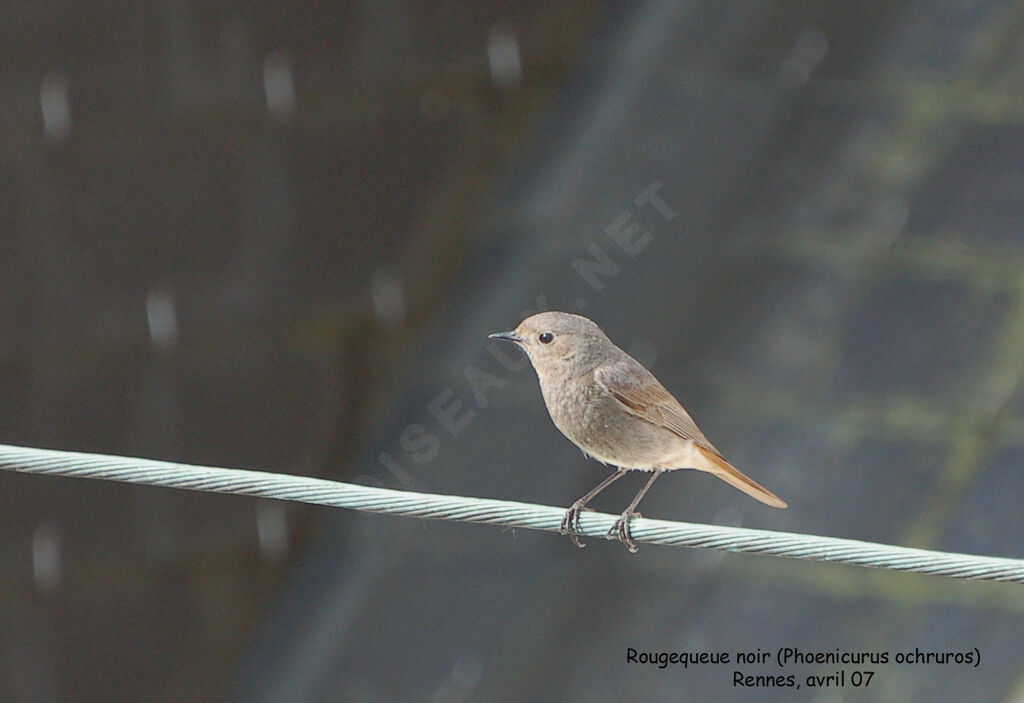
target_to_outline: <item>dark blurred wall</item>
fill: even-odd
[[[769,511],[711,478],[684,471],[662,480],[643,506],[647,515],[1020,557],[1024,365],[1022,57],[1024,2],[667,2],[624,5],[580,2],[454,3],[8,3],[0,7],[0,422],[0,442],[123,454],[326,476],[412,489],[567,505],[605,475],[557,433],[544,412],[532,370],[489,349],[487,335],[542,307],[584,312],[655,371],[732,461],[790,501],[788,512]],[[626,647],[674,651],[980,649],[985,667],[881,667],[869,691],[835,690],[836,699],[1017,701],[1023,695],[1020,588],[652,546],[635,555],[597,541],[581,551],[555,536],[99,483],[0,475],[0,701],[724,700],[826,700],[811,689],[736,691],[729,667],[659,668],[626,664]],[[624,478],[595,507],[617,513],[639,486]],[[644,247],[627,252],[611,236],[626,225],[642,228]],[[427,454],[410,449],[410,433],[435,440]],[[473,389],[480,372],[493,380],[483,397]],[[465,421],[446,426],[443,408]]]

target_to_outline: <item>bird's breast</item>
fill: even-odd
[[[546,406],[554,423],[569,439],[578,444],[586,444],[591,435],[598,431],[603,423],[601,408],[605,402],[600,389],[588,374],[582,377],[560,381],[548,381],[540,383]]]
[[[659,465],[664,454],[664,438],[656,427],[626,411],[604,387],[594,381],[591,373],[580,377],[559,382],[541,381],[542,393],[552,421],[563,434],[586,453],[603,462],[625,468],[650,469]]]

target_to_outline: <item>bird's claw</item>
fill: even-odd
[[[577,500],[566,512],[560,524],[560,533],[564,535],[568,535],[572,541],[577,547],[582,548],[586,546],[580,539],[580,513],[584,510],[590,510],[581,502]]]
[[[613,525],[608,534],[610,536],[615,536],[621,542],[622,542],[631,553],[636,553],[638,550],[638,545],[632,537],[630,529],[631,521],[634,516],[641,516],[640,513],[628,510],[623,512]]]

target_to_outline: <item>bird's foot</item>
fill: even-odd
[[[568,535],[572,541],[577,547],[582,548],[586,546],[580,539],[580,513],[584,510],[591,510],[581,501],[577,501],[567,510],[560,524],[560,533],[564,535]]]
[[[630,529],[631,521],[633,517],[642,517],[640,513],[635,511],[625,510],[613,525],[608,534],[610,536],[616,536],[620,542],[622,542],[631,553],[636,553],[638,550],[638,545],[632,537]]]

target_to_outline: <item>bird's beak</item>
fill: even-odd
[[[493,333],[487,336],[492,339],[498,339],[513,342],[519,344],[525,341],[514,329],[513,331]]]

